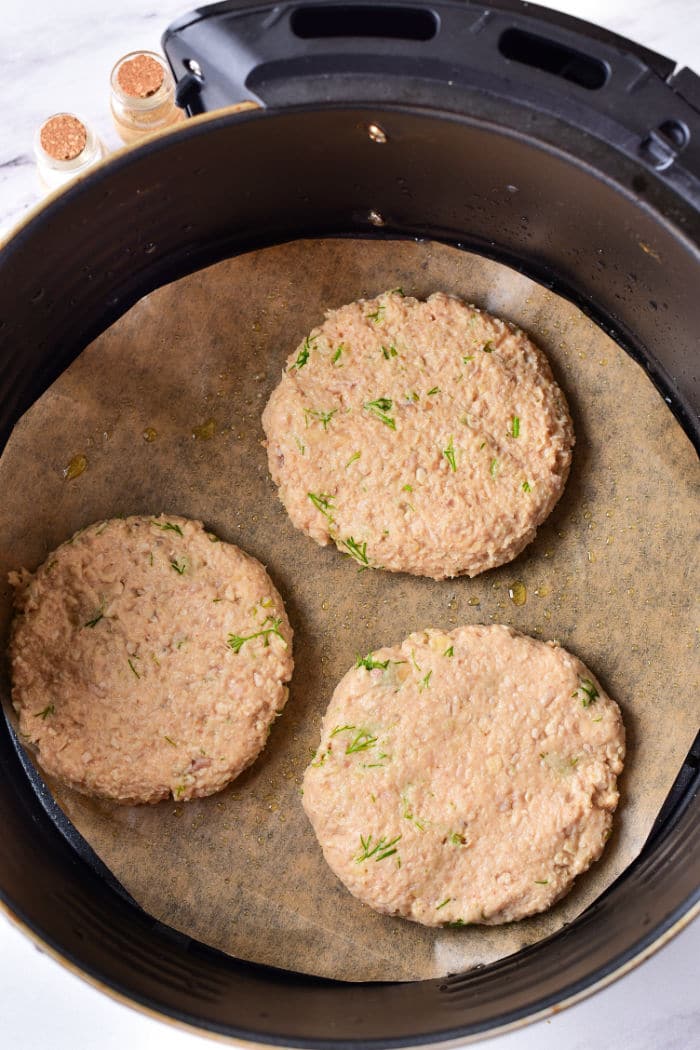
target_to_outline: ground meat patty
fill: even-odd
[[[266,742],[271,723],[285,705],[292,668],[291,631],[281,599],[260,563],[203,529],[201,522],[165,516],[118,519],[91,525],[58,548],[35,573],[12,574],[17,611],[11,639],[12,695],[23,742],[33,745],[42,768],[80,791],[125,803],[156,802],[170,795],[179,801],[208,795],[223,788],[254,760]]]
[[[439,578],[473,575],[513,559],[530,542],[560,496],[568,474],[574,437],[567,405],[542,352],[520,330],[440,292],[423,302],[392,292],[328,312],[326,322],[314,329],[288,360],[286,369],[263,414],[270,472],[293,524],[324,546],[331,539],[361,565]]]
[[[517,920],[550,907],[599,856],[608,837],[618,799],[616,779],[624,763],[624,730],[619,709],[580,661],[553,643],[542,643],[503,626],[469,626],[445,633],[433,629],[413,634],[399,646],[379,650],[361,659],[340,681],[324,718],[319,750],[305,774],[303,803],[330,867],[353,894],[378,911],[430,925],[495,924]]]

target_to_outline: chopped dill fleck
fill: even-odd
[[[425,831],[425,824],[420,820],[414,817],[409,801],[406,795],[402,795],[401,800],[403,804],[403,810],[402,814],[404,818],[408,820],[416,826],[421,831]]]
[[[401,297],[405,297],[405,293],[401,287],[396,287],[398,288],[393,289],[392,288],[388,294],[396,294],[400,296]]]
[[[402,486],[402,491],[409,492],[407,493],[411,493],[413,492],[413,488],[410,484],[406,484]]]
[[[583,697],[581,697],[581,703],[584,708],[588,707],[599,698],[599,693],[592,681],[584,678],[579,680],[579,686],[572,694],[573,697],[577,697],[579,693],[583,693]]]
[[[450,842],[454,845],[464,845],[465,843],[464,836],[455,832],[450,834]]]
[[[352,463],[356,463],[362,454],[361,452],[353,452],[349,459],[345,465],[346,471]]]
[[[216,534],[212,533],[207,533],[207,537],[211,543],[219,543],[220,539]]]
[[[464,355],[463,354],[462,359],[464,363],[468,363],[474,360],[474,355]]]
[[[94,628],[100,621],[104,616],[103,605],[93,618],[86,622],[84,625],[86,627]]]
[[[398,352],[394,345],[386,346],[382,345],[381,349],[383,355],[386,360],[398,356]]]
[[[490,473],[491,477],[495,479],[497,475],[498,469],[498,458],[492,458],[490,465]]]
[[[295,442],[301,454],[304,455],[306,451],[306,446],[301,442],[299,438],[295,434]]]
[[[511,429],[508,436],[514,438],[518,438],[520,434],[520,420],[518,416],[513,416],[511,422]]]
[[[422,669],[418,664],[416,660],[415,653],[415,649],[411,649],[411,661],[416,669],[421,673]]]
[[[344,344],[345,343],[341,343],[337,348],[332,358],[332,363],[336,364],[340,358],[344,349],[345,349]]]
[[[425,396],[430,396],[438,394],[440,392],[440,388],[436,386],[427,391],[427,395]]]
[[[327,430],[327,426],[330,421],[337,411],[337,409],[329,412],[325,412],[321,410],[316,410],[305,408],[304,412],[307,428],[309,424],[309,419],[316,419],[322,424],[324,431]]]
[[[269,646],[269,641],[270,635],[274,635],[281,639],[286,648],[286,642],[279,628],[282,622],[281,618],[274,619],[268,615],[263,623],[263,627],[259,631],[255,632],[248,636],[240,636],[233,634],[229,634],[227,644],[235,653],[239,653],[246,642],[259,637],[263,637],[265,647]],[[270,622],[272,624],[269,628],[264,625]]]
[[[355,668],[363,667],[369,671],[376,669],[387,669],[389,664],[389,660],[383,661],[375,661],[371,652],[364,657],[362,657],[358,654],[356,659]]]
[[[154,563],[154,556],[152,551],[150,552],[149,553],[149,563],[152,567]]]
[[[531,491],[531,486],[530,484],[527,480],[523,482],[521,487],[523,492],[528,493],[532,492]]]
[[[176,785],[174,795],[175,799],[179,799],[184,793],[186,788],[184,784],[179,784],[181,785]]]
[[[181,563],[176,560],[178,559],[173,559],[170,563],[171,567],[180,575],[183,575],[186,569],[187,562],[184,558]]]
[[[351,537],[347,539],[339,542],[346,548],[350,556],[360,563],[364,567],[368,567],[370,564],[367,554],[367,545],[366,541],[360,544]]]
[[[334,509],[333,504],[334,497],[330,494],[320,493],[319,494],[308,492],[307,495],[315,507],[330,520],[332,520],[332,516],[330,512]]]
[[[313,760],[311,764],[313,768],[320,768],[324,764],[327,757],[328,757],[329,751],[323,752],[314,762]]]
[[[398,843],[403,836],[399,835],[387,842],[386,837],[382,836],[373,846],[372,841],[373,837],[370,833],[366,838],[360,834],[361,851],[355,858],[356,863],[361,863],[372,858],[377,862],[382,860],[397,853],[396,843]]]
[[[534,880],[535,884],[542,885],[548,885],[550,880],[546,879],[544,880]]]
[[[385,311],[385,306],[379,305],[376,310],[376,311],[367,315],[367,319],[374,321],[377,325],[382,319]]]
[[[447,447],[443,450],[443,454],[450,466],[453,472],[456,472],[456,459],[453,441],[453,437],[451,436]]]
[[[418,394],[414,391],[406,392],[404,396],[407,401],[412,401],[415,403],[419,402],[420,398]]]
[[[459,917],[457,920],[452,921],[445,924],[448,927],[460,927],[466,925],[465,921]]]
[[[356,730],[356,725],[345,724],[345,725],[335,727],[335,729],[330,733],[331,738],[342,732]]]
[[[218,598],[212,599],[213,604],[214,603],[219,603],[223,601],[224,599],[220,597],[216,597]]]
[[[385,397],[381,397],[375,400],[365,403],[363,407],[391,429],[396,431],[396,424],[393,418],[387,414],[392,409],[393,401]]]
[[[181,537],[183,537],[183,533],[181,528],[178,524],[169,522],[161,523],[155,521],[151,521],[152,525],[164,531],[172,531],[176,533]]]
[[[443,656],[450,658],[454,656],[454,647],[451,645],[444,651]]]
[[[377,742],[377,736],[372,735],[370,731],[361,728],[354,739],[346,746],[345,753],[347,755],[368,750]]]
[[[429,670],[421,681],[419,687],[420,690],[423,690],[429,687],[431,677],[433,672]]]
[[[439,910],[446,906],[453,898],[446,898],[443,902],[436,906],[436,910]]]
[[[493,342],[488,341],[482,348],[484,353],[492,353],[495,349],[492,343]]]
[[[55,715],[55,707],[53,704],[49,704],[41,711],[36,713],[34,717],[38,717],[44,720],[50,715]]]
[[[292,365],[291,368],[301,369],[308,361],[310,352],[318,337],[316,336],[312,338],[307,336],[304,341],[302,348],[299,353],[296,360]]]
[[[178,746],[174,740],[170,737],[170,736],[166,735],[164,737],[165,741],[169,743],[171,746],[176,747]]]
[[[136,669],[130,657],[127,661],[130,668],[133,674],[140,680],[141,676]]]

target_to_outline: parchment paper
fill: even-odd
[[[295,634],[295,671],[289,703],[256,764],[221,794],[191,803],[126,808],[89,800],[51,782],[58,803],[123,885],[148,912],[181,931],[241,958],[335,978],[409,980],[444,975],[501,957],[556,931],[596,898],[638,854],[696,732],[698,707],[692,607],[699,588],[697,532],[698,465],[690,443],[641,369],[574,307],[500,264],[432,243],[331,240],[294,242],[226,261],[149,295],[92,344],[18,424],[0,464],[0,576],[22,565],[33,569],[74,530],[103,517],[164,511],[194,517],[264,562],[284,597]],[[300,804],[299,780],[318,739],[319,722],[335,684],[359,652],[398,642],[413,629],[502,621],[541,638],[556,638],[589,664],[622,707],[628,735],[628,756],[614,833],[602,859],[552,912],[515,925],[440,931],[377,915],[350,895],[327,868]],[[520,324],[547,352],[572,409],[577,437],[572,473],[564,496],[535,541],[514,563],[476,578],[439,583],[380,572],[361,572],[333,548],[322,549],[291,527],[267,473],[259,416],[288,353],[328,308],[396,286],[421,297],[441,288]],[[84,474],[67,481],[61,472],[80,453],[88,460]],[[507,587],[518,579],[527,584],[527,603],[516,608]],[[10,614],[10,589],[2,585],[1,625],[6,632]]]

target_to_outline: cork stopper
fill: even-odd
[[[74,160],[83,152],[87,143],[87,130],[84,124],[75,116],[68,114],[59,114],[49,118],[41,128],[39,138],[41,147],[47,155],[55,160],[64,161]]]
[[[124,95],[137,99],[145,99],[152,96],[161,88],[164,80],[164,71],[162,66],[153,56],[146,54],[140,54],[126,60],[119,67],[116,77],[117,83]]]

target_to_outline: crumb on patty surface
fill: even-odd
[[[261,563],[203,529],[202,523],[174,516],[120,518],[91,525],[63,544],[33,573],[11,573],[17,611],[11,636],[12,696],[22,741],[32,746],[43,769],[82,792],[126,803],[156,802],[169,796],[182,801],[219,791],[253,761],[266,742],[270,725],[285,704],[292,670],[291,630],[282,601]]]
[[[324,717],[319,748],[305,774],[303,804],[331,869],[353,894],[376,910],[431,926],[510,922],[543,911],[568,892],[575,878],[599,858],[611,829],[625,752],[624,727],[618,706],[577,658],[555,644],[539,642],[502,625],[461,627],[448,633],[430,629],[410,635],[401,645],[379,649],[358,662],[339,682]]]
[[[554,380],[546,357],[520,330],[439,291],[423,302],[393,291],[332,310],[289,357],[286,368],[263,413],[270,473],[293,524],[323,546],[332,539],[343,553],[355,558],[358,564],[436,578],[472,575],[512,560],[530,542],[564,490],[575,437],[564,395]]]

